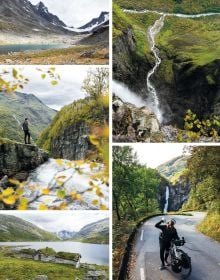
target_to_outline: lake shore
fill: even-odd
[[[18,52],[12,52],[9,54],[4,54],[0,55],[0,63],[3,65],[40,65],[38,64],[47,65],[70,65],[74,64],[83,65],[83,64],[87,65],[91,64],[102,65],[108,64],[109,58],[109,52],[108,48],[105,44],[99,43],[95,45],[84,45],[79,42],[90,35],[78,35],[74,36],[60,35],[35,35],[26,37],[19,36],[12,34],[5,34],[0,34],[0,46],[16,44],[16,45],[23,44],[52,45],[61,44],[68,46],[65,48],[32,51]]]
[[[80,40],[87,37],[88,35],[89,34],[71,35],[73,36],[68,35],[52,34],[29,34],[19,35],[11,33],[0,33],[0,45],[4,45],[23,44],[61,44],[74,45]]]

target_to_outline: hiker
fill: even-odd
[[[25,120],[23,124],[22,123],[22,127],[24,132],[24,138],[25,144],[31,144],[30,140],[30,136],[29,127],[28,118],[25,118]]]
[[[165,222],[163,218],[162,220],[155,224],[155,227],[161,230],[163,232],[161,232],[159,237],[160,251],[160,258],[162,263],[160,269],[161,270],[163,270],[165,268],[165,264],[168,265],[167,259],[169,254],[169,250],[171,245],[171,240],[175,239],[173,240],[179,239],[179,237],[177,233],[177,231],[174,226],[176,220],[172,219],[164,225],[160,225]]]

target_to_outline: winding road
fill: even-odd
[[[192,271],[191,276],[187,279],[194,280],[215,280],[220,279],[220,245],[218,242],[214,241],[200,233],[196,231],[195,226],[197,224],[204,218],[205,214],[203,213],[194,212],[192,216],[171,216],[177,221],[176,228],[180,237],[185,236],[186,244],[181,248],[191,257],[192,265]],[[131,262],[129,268],[129,280],[168,280],[181,279],[181,275],[172,272],[170,266],[160,272],[159,268],[161,263],[159,256],[159,243],[158,239],[160,230],[154,227],[155,223],[159,221],[161,217],[155,217],[144,223],[139,229],[133,249]]]

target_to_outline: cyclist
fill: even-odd
[[[162,263],[160,269],[161,270],[165,269],[165,262],[167,266],[168,264],[167,259],[169,254],[169,250],[171,245],[171,240],[174,239],[179,239],[179,237],[177,233],[177,231],[174,226],[175,222],[174,218],[169,221],[164,225],[161,224],[164,223],[164,219],[162,219],[162,220],[155,224],[155,227],[160,229],[161,230],[162,230],[159,237],[160,253],[160,258]]]

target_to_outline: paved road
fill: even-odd
[[[193,216],[172,216],[177,222],[176,227],[180,237],[185,236],[186,244],[181,248],[191,257],[192,265],[192,271],[191,276],[187,279],[194,280],[215,280],[220,279],[220,244],[208,238],[195,230],[195,225],[202,220],[205,214],[201,213],[193,213]],[[154,227],[155,223],[159,221],[161,217],[155,217],[144,223],[140,228],[136,237],[135,243],[132,254],[132,260],[129,269],[129,280],[168,280],[181,279],[181,275],[171,271],[171,267],[167,267],[166,270],[160,271],[159,268],[161,263],[159,256],[159,243],[158,239],[160,230]]]

